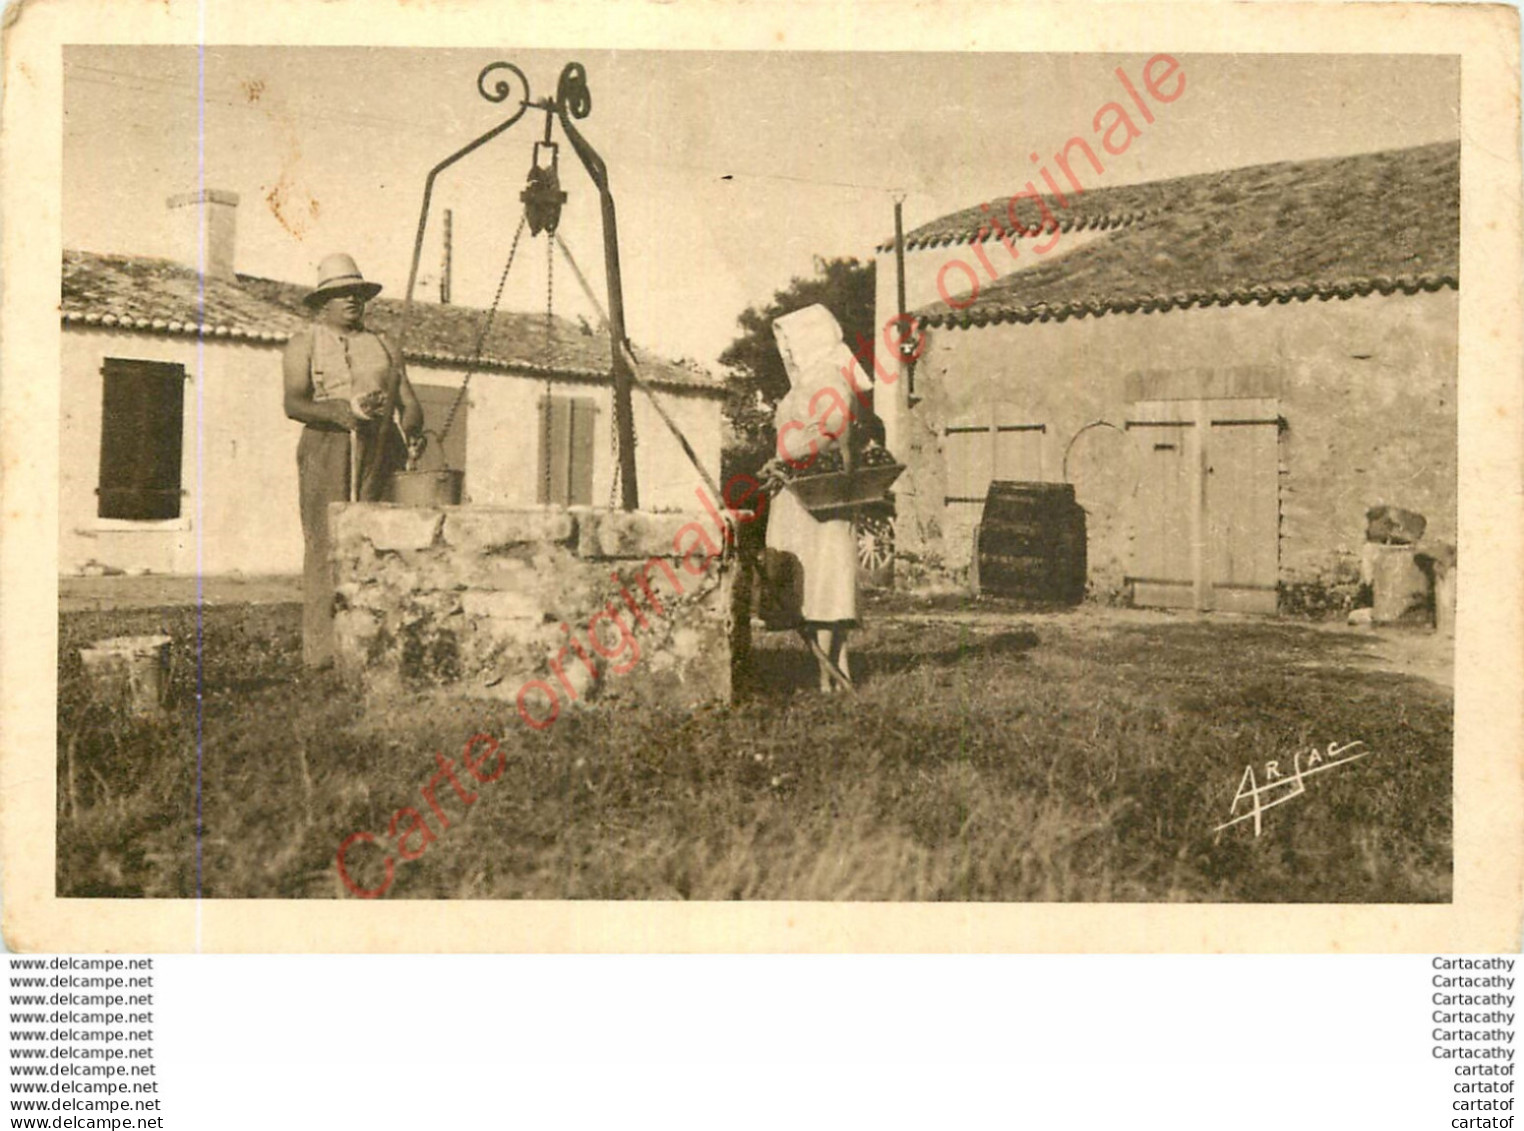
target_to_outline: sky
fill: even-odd
[[[742,52],[527,51],[451,49],[71,46],[65,49],[64,246],[137,255],[175,255],[166,197],[203,187],[239,193],[237,271],[309,284],[323,255],[345,250],[394,298],[404,294],[424,179],[430,167],[508,115],[477,93],[477,72],[499,59],[521,67],[537,100],[553,93],[562,65],[574,60],[586,66],[593,110],[578,126],[606,161],[616,201],[629,335],[641,346],[711,365],[737,333],[737,315],[811,270],[814,256],[867,258],[893,231],[893,199],[903,193],[906,230],[963,207],[1018,190],[1072,135],[1093,138],[1091,120],[1108,101],[1130,104],[1115,72],[1120,66],[1141,91],[1145,55]],[[1186,88],[1149,123],[1095,183],[1123,184],[1275,161],[1375,151],[1458,138],[1458,62],[1447,56],[1226,55],[1179,57]],[[453,301],[489,304],[523,206],[518,199],[545,116],[531,109],[518,124],[440,176],[423,253],[419,298],[437,298],[443,208],[453,211]],[[598,196],[557,126],[562,186],[570,196],[560,229],[599,295],[604,290]],[[503,300],[512,309],[544,310],[547,267],[543,239],[522,247]],[[559,262],[554,303],[559,314],[597,318]]]

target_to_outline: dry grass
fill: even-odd
[[[438,836],[416,862],[398,862],[391,898],[1267,901],[1447,901],[1451,882],[1451,705],[1448,693],[1422,680],[1359,668],[1360,638],[1293,624],[1081,613],[953,617],[881,609],[860,639],[861,694],[853,700],[810,693],[811,667],[796,643],[764,637],[757,665],[768,689],[735,709],[639,714],[593,707],[534,735],[502,703],[426,698],[371,704],[330,677],[301,672],[296,606],[210,608],[205,611],[201,775],[203,832],[198,863],[195,610],[82,613],[62,618],[60,751],[75,743],[79,813],[66,816],[61,765],[58,892],[73,896],[193,896],[224,897],[343,896],[334,863],[338,843],[357,829],[383,836],[398,807],[420,808]],[[178,706],[164,725],[134,725],[86,701],[75,649],[101,635],[160,630],[176,638]],[[1295,749],[1361,739],[1374,755],[1308,781],[1308,794],[1267,814],[1262,838],[1241,826],[1216,835],[1247,761],[1288,760]],[[438,749],[457,759],[466,737],[483,730],[503,739],[507,770],[465,807],[445,783],[437,794],[450,825],[443,829],[419,795]],[[358,884],[379,882],[381,850],[360,845],[351,861]]]

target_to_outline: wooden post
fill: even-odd
[[[894,204],[896,277],[897,297],[897,314],[900,319],[905,319],[907,303],[904,252],[904,243],[902,209],[903,196],[896,196]],[[907,363],[897,357],[895,362],[906,372],[906,398],[914,398],[914,362]],[[903,336],[907,330],[902,320],[898,325],[898,336]]]
[[[439,287],[440,302],[443,306],[451,303],[452,241],[452,210],[446,209],[443,215],[443,246],[441,272]]]

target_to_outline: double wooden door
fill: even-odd
[[[1032,421],[1018,406],[995,404],[984,405],[948,421],[943,427],[943,453],[946,478],[944,500],[947,527],[965,535],[979,522],[991,481],[998,480],[1037,482],[1044,480],[1043,447],[1046,425]]]
[[[1138,445],[1140,475],[1137,491],[1130,576],[1135,604],[1273,614],[1277,607],[1279,528],[1279,418],[1276,398],[1183,400],[1135,403],[1126,427]]]

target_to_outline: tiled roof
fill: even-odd
[[[1066,211],[1050,204],[1055,215],[1078,225],[1115,229],[1065,255],[1061,236],[1051,258],[987,283],[982,274],[978,298],[961,311],[939,301],[917,313],[929,324],[956,327],[1142,310],[1146,312],[1201,305],[1301,300],[1459,287],[1459,145],[1443,143],[1360,156],[1262,165],[1145,184],[1088,190]],[[976,206],[913,231],[923,247],[929,239],[968,241],[967,226],[985,219]],[[996,241],[986,254],[998,265],[1006,253]],[[1029,242],[1022,253],[1035,258]]]
[[[1161,210],[1157,205],[1150,209],[1127,206],[1138,202],[1139,190],[1168,182],[1113,187],[1105,198],[1103,188],[1090,189],[1081,195],[1067,195],[1068,208],[1061,208],[1050,194],[1043,194],[1055,223],[1040,229],[1051,233],[1055,225],[1061,232],[1117,229],[1136,223]],[[981,206],[964,209],[921,226],[905,234],[906,250],[915,250],[971,244],[984,237],[984,227],[990,219]],[[1040,209],[1030,197],[1024,197],[1016,203],[1016,216],[1022,227],[1036,233],[1043,219]],[[990,213],[1004,225],[1008,222],[1008,197],[1002,197],[988,203]],[[880,243],[878,251],[892,251],[893,239]]]
[[[274,344],[282,343],[310,320],[301,300],[308,289],[299,285],[239,274],[235,280],[206,279],[204,311],[199,298],[199,276],[193,269],[167,260],[67,250],[63,256],[61,315],[66,324]],[[548,350],[544,316],[499,309],[476,369],[595,381],[610,380],[609,340],[601,332],[558,317],[553,323]],[[456,368],[470,368],[487,311],[454,305],[415,302],[413,324],[405,347],[410,363]],[[636,349],[644,379],[652,385],[721,391],[718,379],[695,367],[676,364]],[[367,305],[366,322],[374,329],[398,332],[403,302],[380,297]]]

